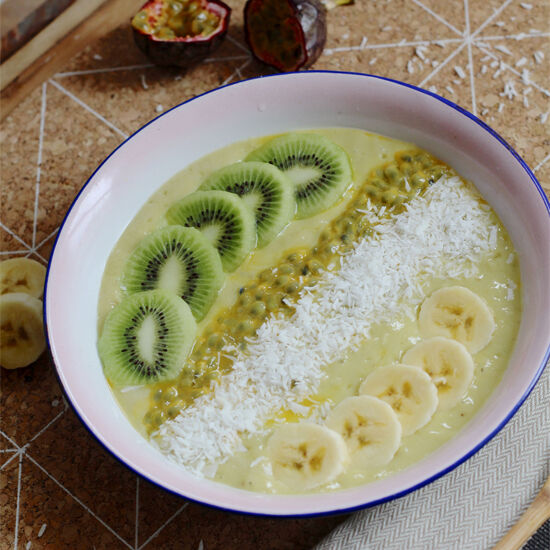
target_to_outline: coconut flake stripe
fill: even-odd
[[[416,308],[425,297],[424,283],[433,277],[455,278],[476,276],[479,259],[496,248],[499,225],[495,216],[476,191],[456,177],[441,179],[422,196],[412,200],[401,214],[384,218],[385,208],[369,207],[365,214],[375,228],[373,235],[357,244],[354,250],[341,258],[340,270],[325,273],[315,290],[303,292],[291,317],[275,316],[268,319],[249,342],[246,351],[225,348],[224,352],[235,356],[233,370],[217,382],[210,393],[199,398],[176,418],[164,423],[155,435],[155,440],[162,452],[197,476],[213,475],[217,467],[235,453],[244,449],[241,438],[264,429],[265,421],[282,408],[297,409],[305,397],[317,392],[325,366],[341,358],[368,336],[372,324],[394,321],[397,317],[414,317]]]

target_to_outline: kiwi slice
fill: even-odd
[[[207,313],[224,281],[224,275],[220,257],[217,251],[196,228],[177,226],[167,226],[153,232],[141,241],[130,257],[123,273],[122,282],[128,294],[162,288],[178,295],[188,304],[196,320],[201,320]]]
[[[108,314],[98,344],[98,349],[106,377],[114,384],[120,386],[147,383],[174,378],[180,371],[195,339],[197,327],[189,306],[178,296],[164,289],[157,289],[127,296]]]
[[[220,169],[209,176],[200,187],[201,190],[223,190],[239,195],[253,211],[255,215],[258,246],[262,247],[269,243],[289,222],[294,216],[296,208],[293,192],[293,185],[283,173],[275,166],[264,162],[239,162]]]
[[[267,162],[276,166],[293,182],[298,218],[307,218],[324,210],[335,203],[352,181],[352,172],[349,158],[346,152],[339,146],[324,136],[313,134],[286,134],[273,139],[248,155],[245,161],[256,161]]]
[[[168,223],[197,228],[217,250],[220,256],[224,271],[229,272],[234,271],[242,262],[254,247],[256,243],[255,217],[252,211],[238,195],[225,191],[195,191],[171,206],[167,212],[166,216]]]

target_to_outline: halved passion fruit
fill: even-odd
[[[132,26],[136,45],[157,65],[173,65],[186,68],[207,56],[220,45],[228,29],[231,11],[230,7],[220,0],[149,0],[132,19]]]
[[[323,4],[318,0],[248,0],[244,8],[245,26],[245,37],[250,48],[256,58],[282,72],[296,71],[308,67],[315,62],[322,52],[326,41],[326,10]]]

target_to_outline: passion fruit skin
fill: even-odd
[[[318,0],[247,0],[244,10],[244,20],[245,38],[248,45],[255,58],[281,72],[292,72],[308,68],[319,58],[325,46],[327,33],[326,18],[326,7]]]
[[[219,47],[223,41],[229,27],[231,8],[220,0],[199,0],[203,8],[213,12],[220,17],[220,24],[213,33],[207,36],[189,36],[164,39],[139,29],[132,25],[134,40],[139,49],[156,65],[167,66],[175,66],[187,69],[207,57]],[[142,6],[140,12],[148,12],[148,21],[156,21],[161,5],[166,4],[166,0],[150,0]]]

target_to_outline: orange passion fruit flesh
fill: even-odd
[[[223,18],[226,12],[223,7],[205,0],[178,1],[150,0],[142,8],[132,19],[132,26],[142,33],[149,35],[155,40],[183,42],[188,40],[207,39],[221,29]]]
[[[282,71],[293,71],[304,65],[308,58],[303,30],[294,7],[284,0],[262,0],[257,2],[253,1],[249,3],[247,17],[248,38],[254,54],[264,62],[277,68]]]

